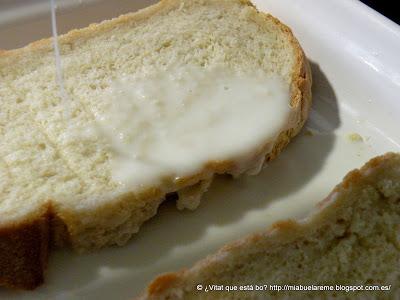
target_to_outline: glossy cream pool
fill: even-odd
[[[101,133],[107,140],[112,152],[112,175],[114,180],[129,187],[153,185],[164,178],[188,176],[198,173],[208,161],[232,161],[237,162],[274,139],[287,125],[291,109],[290,105],[289,86],[281,77],[267,75],[261,71],[243,72],[220,66],[212,67],[201,67],[184,65],[149,74],[135,75],[126,75],[111,82],[110,87],[105,93],[102,106],[94,111]]]

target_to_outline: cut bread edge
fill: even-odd
[[[5,286],[18,289],[33,289],[44,282],[44,271],[47,265],[48,260],[49,248],[50,228],[51,210],[49,206],[44,206],[32,214],[30,219],[20,223],[16,223],[8,226],[0,228],[0,286]]]
[[[166,273],[157,277],[149,284],[144,292],[135,299],[138,300],[146,300],[171,299],[164,296],[169,295],[183,295],[184,288],[189,289],[196,288],[185,286],[186,283],[192,284],[192,276],[200,272],[205,272],[214,266],[221,263],[224,259],[233,253],[247,249],[257,245],[263,240],[267,246],[272,248],[286,245],[303,237],[312,232],[315,228],[319,228],[334,221],[338,218],[338,211],[342,208],[350,206],[358,200],[352,199],[350,203],[338,195],[352,192],[348,189],[374,183],[371,174],[375,175],[394,166],[397,166],[396,178],[400,188],[400,153],[389,152],[383,155],[375,157],[370,160],[362,167],[349,172],[344,178],[332,191],[326,198],[318,203],[314,211],[310,213],[308,217],[299,221],[290,219],[278,221],[271,225],[266,231],[252,234],[223,246],[215,253],[210,255],[194,264],[192,267],[175,272]],[[400,192],[397,193],[398,200],[400,200]],[[387,201],[391,197],[382,197]],[[381,180],[384,176],[380,175]]]
[[[82,236],[82,230],[79,226],[80,216],[59,207],[52,207],[50,202],[37,209],[40,213],[34,214],[16,224],[2,225],[0,229],[0,286],[12,287],[22,289],[32,289],[40,285],[43,281],[49,250],[53,244],[60,246],[68,245],[78,250],[85,249],[95,249],[100,247],[85,244],[91,234]],[[270,151],[263,153],[266,162],[275,159],[293,137],[300,131],[306,120],[311,106],[311,86],[312,82],[310,66],[297,40],[288,27],[272,16],[261,12],[262,16],[270,19],[281,28],[287,34],[296,53],[296,62],[292,73],[291,98],[291,105],[293,109],[293,114],[288,122],[289,126],[277,137]],[[149,18],[161,11],[172,9],[181,1],[173,0],[164,0],[154,5],[134,13],[127,14],[114,19],[97,24],[93,24],[86,28],[74,30],[60,37],[60,43],[66,43],[77,39],[86,38],[119,24],[126,22],[139,21]],[[102,219],[113,217],[110,206],[112,206],[135,210],[144,208],[130,205],[137,197],[131,193],[118,196],[112,204],[108,203],[98,207],[93,211],[93,215],[100,215]],[[183,179],[182,188],[193,185],[211,177],[215,173],[226,173],[233,163],[225,162],[211,162],[204,171],[191,178]],[[52,48],[52,38],[35,42],[23,48],[9,51],[1,51],[0,55],[13,59],[26,52],[35,51],[45,51]],[[148,209],[145,209],[142,215],[142,220],[137,220],[138,226],[156,214],[158,207],[162,203],[164,195],[158,190],[149,190]],[[250,1],[240,0],[244,4],[253,6]],[[270,142],[263,148],[267,149]]]

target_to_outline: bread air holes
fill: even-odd
[[[157,51],[158,53],[165,49],[169,48],[172,44],[172,42],[170,41],[166,41],[162,43],[161,46],[156,49],[156,53]]]
[[[172,44],[172,42],[170,41],[166,41],[162,44],[162,48],[167,48],[171,46]]]
[[[346,220],[342,218],[341,218],[337,220],[337,224],[341,224],[339,225],[344,224],[346,223]]]
[[[25,100],[21,98],[17,98],[16,101],[17,104],[23,103],[24,101]]]
[[[104,90],[108,88],[109,88],[109,84],[105,82],[94,82],[89,84],[89,88],[92,90]]]
[[[298,269],[303,269],[303,264],[299,263],[297,266]]]

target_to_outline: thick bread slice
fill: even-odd
[[[115,244],[122,245],[137,231],[142,223],[154,215],[167,193],[176,192],[190,202],[205,190],[215,173],[238,173],[237,162],[228,160],[209,163],[190,176],[176,181],[173,177],[162,187],[156,185],[139,194],[134,190],[121,192],[119,184],[112,180],[109,147],[105,140],[89,135],[80,134],[84,127],[96,120],[92,109],[101,105],[100,99],[110,80],[124,74],[136,74],[144,70],[156,72],[160,68],[166,69],[178,62],[198,66],[220,64],[240,69],[258,69],[282,77],[290,88],[292,113],[276,139],[265,142],[265,147],[256,149],[239,171],[245,174],[261,156],[268,161],[276,157],[294,135],[298,133],[307,118],[311,101],[311,76],[309,66],[302,50],[290,29],[271,16],[258,12],[248,1],[234,0],[201,0],[197,1],[165,0],[146,9],[82,29],[73,31],[59,38],[63,64],[65,86],[70,102],[60,98],[59,88],[56,83],[54,56],[51,39],[42,40],[20,49],[0,53],[0,171],[0,284],[24,288],[33,288],[43,280],[43,267],[46,260],[50,233],[52,243],[59,245],[67,244],[78,250],[93,249]],[[186,207],[194,207],[193,203],[185,204],[185,199],[179,199]],[[64,113],[67,109],[70,113],[68,120]]]
[[[331,299],[335,297],[342,299],[399,299],[400,291],[400,154],[389,153],[373,159],[360,169],[350,172],[325,200],[319,203],[317,210],[306,219],[299,221],[288,220],[275,223],[268,231],[250,236],[224,247],[216,253],[199,262],[189,269],[174,273],[165,274],[155,279],[149,286],[146,293],[138,299],[283,299]],[[352,286],[379,285],[390,286],[390,291],[361,291],[357,292],[335,291],[261,291],[231,292],[204,291],[205,287],[212,284],[225,286],[264,285],[311,285],[347,285]],[[203,289],[197,290],[199,283]]]

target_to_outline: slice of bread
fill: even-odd
[[[215,173],[245,173],[256,167],[254,159],[264,157],[266,162],[276,157],[293,136],[297,134],[307,118],[311,101],[311,76],[308,63],[301,48],[289,29],[272,16],[258,12],[247,0],[201,0],[195,1],[165,0],[138,12],[69,32],[59,38],[67,99],[62,99],[57,83],[52,39],[41,40],[20,49],[0,52],[0,97],[2,106],[0,116],[0,284],[20,288],[34,288],[43,281],[43,271],[46,263],[49,242],[58,245],[67,244],[78,250],[96,249],[108,245],[122,245],[137,231],[142,223],[153,216],[167,193],[178,192],[179,206],[194,208]],[[94,111],[99,107],[110,80],[126,74],[139,74],[145,71],[165,70],[177,63],[201,67],[219,65],[245,70],[255,69],[281,77],[290,89],[290,96],[287,100],[292,112],[274,139],[265,141],[265,147],[255,149],[238,171],[238,161],[223,160],[209,162],[182,179],[165,178],[163,186],[156,184],[140,193],[133,189],[124,189],[112,178],[110,160],[112,154],[106,141],[96,135],[80,134],[88,124],[95,122]]]
[[[350,172],[325,200],[319,203],[316,211],[306,218],[299,221],[290,220],[277,222],[267,232],[254,234],[224,247],[216,253],[199,262],[189,269],[163,275],[155,279],[139,299],[287,299],[362,299],[398,299],[400,292],[400,154],[389,153],[371,160],[360,169]],[[328,285],[353,287],[378,285],[387,290],[375,291],[299,291],[283,290],[286,285],[324,286]],[[217,285],[226,287],[257,286],[267,290],[261,291],[210,291],[204,291],[210,285]],[[272,290],[270,285],[281,285],[282,291]]]

